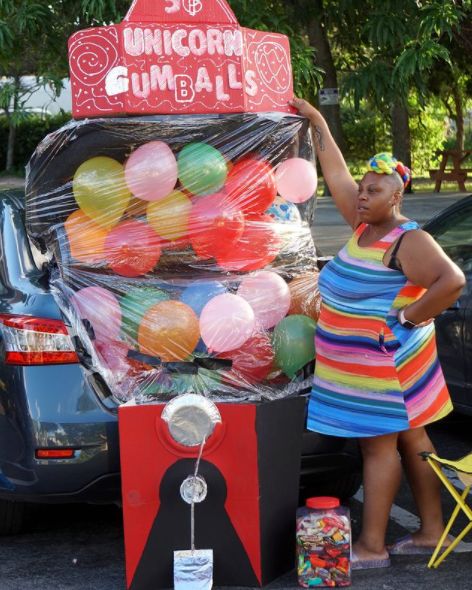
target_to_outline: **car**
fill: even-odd
[[[461,413],[472,415],[472,253],[472,195],[469,195],[442,211],[424,225],[423,229],[432,235],[446,253],[462,270],[466,278],[466,285],[457,302],[437,317],[435,321],[436,326],[438,353],[455,409]]]
[[[66,323],[52,295],[49,283],[50,261],[29,241],[25,228],[24,191],[0,191],[0,518],[0,535],[18,533],[23,527],[28,506],[34,503],[60,503],[67,502],[120,503],[120,471],[117,411],[118,406],[103,380],[88,367],[81,345],[69,336]],[[316,494],[330,494],[346,497],[355,493],[360,484],[360,455],[355,441],[305,432],[303,436],[303,454],[301,474],[301,498]]]

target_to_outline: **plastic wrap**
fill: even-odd
[[[32,241],[49,256],[51,285],[85,367],[100,374],[118,401],[166,399],[188,391],[219,399],[245,400],[274,399],[298,392],[305,385],[303,368],[314,359],[314,332],[319,306],[316,254],[310,230],[315,208],[316,172],[308,121],[299,116],[272,114],[165,116],[85,120],[71,123],[45,138],[34,153],[27,170],[27,229]]]

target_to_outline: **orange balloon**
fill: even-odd
[[[105,240],[108,232],[83,213],[80,209],[69,215],[64,224],[67,235],[72,256],[79,261],[87,263],[98,263],[105,260]]]
[[[308,272],[295,278],[288,284],[291,296],[291,304],[288,315],[306,315],[317,321],[320,315],[321,301],[321,296],[318,289],[318,284],[319,272]]]
[[[200,337],[199,322],[197,315],[189,306],[179,301],[168,300],[159,303],[151,307],[142,318],[138,333],[139,350],[143,353],[158,357],[165,362],[184,360],[193,352],[197,345]]]

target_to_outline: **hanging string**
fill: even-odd
[[[206,442],[206,438],[204,438],[200,446],[199,452],[196,463],[195,468],[193,479],[193,486],[191,508],[191,548],[192,552],[195,551],[195,521],[194,514],[195,500],[194,502],[195,496],[195,488],[197,480],[197,476],[201,458],[203,453],[203,449]]]

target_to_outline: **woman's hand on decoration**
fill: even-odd
[[[300,115],[305,116],[313,122],[315,122],[318,118],[322,118],[321,113],[312,105],[307,101],[297,97],[293,97],[295,98],[288,103],[298,110]]]

